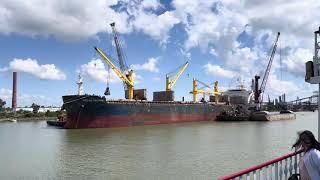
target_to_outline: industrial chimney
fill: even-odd
[[[13,72],[13,82],[12,97],[12,109],[14,113],[16,112],[17,104],[17,72]]]

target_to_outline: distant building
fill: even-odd
[[[38,112],[47,112],[48,110],[52,112],[58,111],[61,110],[61,107],[40,107]],[[17,107],[16,111],[17,109],[17,111],[21,110],[28,111],[32,112],[33,110],[33,108],[29,107]]]

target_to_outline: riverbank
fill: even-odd
[[[13,117],[11,118],[0,118],[0,122],[15,121],[42,121],[51,120],[55,120],[58,118],[56,117]]]

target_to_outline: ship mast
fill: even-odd
[[[83,85],[83,79],[81,75],[81,73],[79,73],[78,78],[78,82],[76,83],[78,86],[78,95],[83,95],[84,94]]]

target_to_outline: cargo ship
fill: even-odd
[[[63,109],[65,109],[67,113],[65,120],[66,122],[63,128],[100,128],[123,127],[145,125],[167,124],[172,123],[190,122],[209,121],[214,121],[221,112],[229,110],[231,106],[229,105],[210,103],[177,102],[166,102],[144,101],[112,101],[108,100],[104,97],[92,95],[71,95],[67,96],[63,96],[63,103],[64,101]]]
[[[215,121],[220,113],[230,110],[233,107],[226,102],[223,103],[217,101],[222,94],[218,91],[218,81],[215,82],[215,86],[212,91],[204,90],[198,88],[197,83],[201,81],[193,80],[193,91],[192,89],[193,98],[192,102],[174,101],[174,92],[172,88],[188,65],[188,62],[182,65],[174,76],[170,76],[170,73],[166,74],[166,87],[165,91],[161,91],[153,92],[153,100],[148,102],[146,95],[146,89],[134,89],[134,74],[133,69],[129,69],[126,64],[121,46],[121,42],[115,29],[115,23],[111,23],[114,39],[115,46],[117,51],[119,69],[115,64],[103,51],[96,47],[94,48],[97,52],[108,65],[123,82],[125,91],[125,99],[116,101],[112,100],[107,100],[105,96],[87,95],[83,95],[82,79],[79,75],[78,90],[78,95],[66,95],[62,97],[63,101],[63,108],[66,112],[63,128],[101,128],[122,127],[163,124],[186,122],[211,121]],[[206,94],[212,96],[212,102],[196,102],[196,98],[197,94]],[[110,90],[107,82],[107,87],[104,95],[110,95]]]

